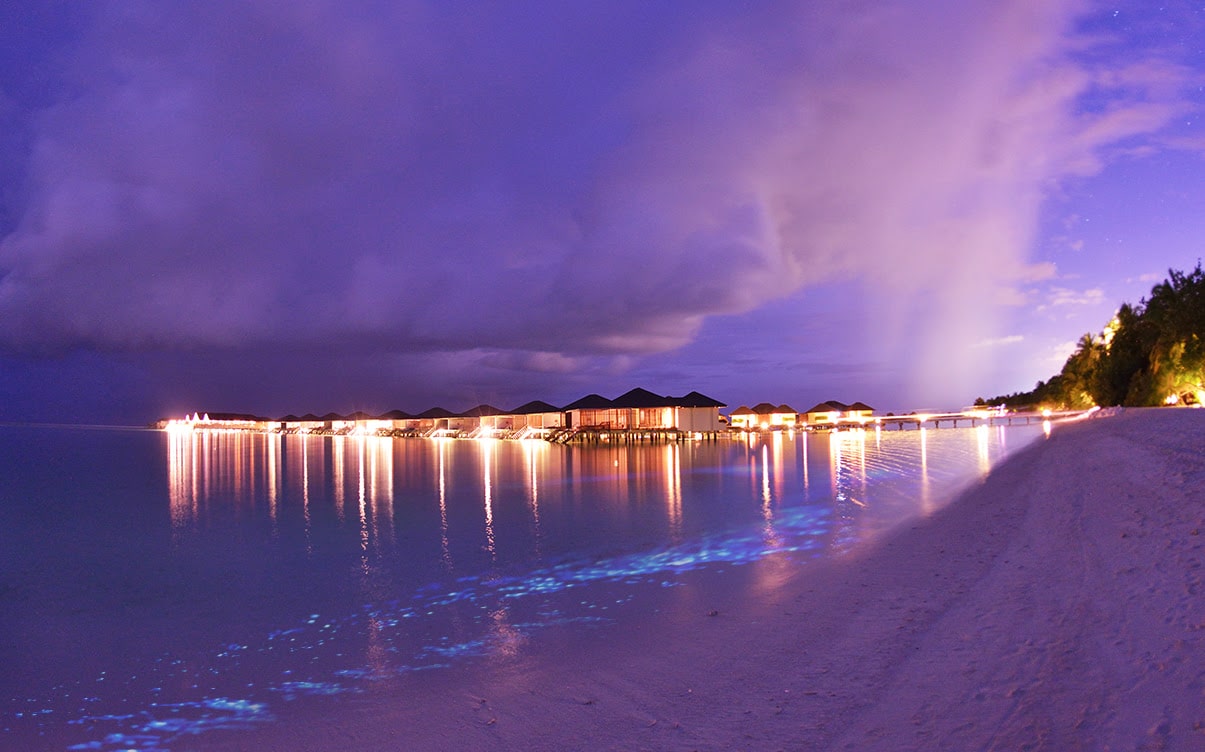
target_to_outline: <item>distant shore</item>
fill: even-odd
[[[830,562],[787,567],[772,589],[753,594],[732,588],[721,574],[698,584],[704,596],[672,613],[650,614],[640,631],[563,647],[563,660],[542,661],[548,667],[523,673],[485,664],[466,669],[469,677],[446,687],[433,675],[385,696],[353,700],[298,723],[279,723],[259,731],[206,739],[205,748],[286,750],[367,749],[649,750],[906,749],[990,750],[1205,749],[1205,710],[1201,656],[1205,654],[1205,451],[1205,410],[1143,409],[1057,427],[1051,436],[1012,457],[956,502],[863,550]]]

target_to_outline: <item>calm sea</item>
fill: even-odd
[[[459,668],[503,653],[515,660],[540,660],[532,649],[549,630],[608,630],[642,618],[643,590],[690,588],[694,571],[741,578],[769,562],[802,566],[817,556],[836,556],[906,520],[931,512],[1009,453],[1042,435],[1038,426],[752,436],[746,440],[671,444],[564,446],[533,442],[318,437],[0,426],[0,748],[150,750],[199,745],[211,730],[252,728],[278,721],[297,700],[349,695],[415,672],[442,672],[453,682]]]

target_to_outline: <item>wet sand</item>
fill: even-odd
[[[482,661],[449,679],[431,671],[376,694],[316,705],[312,717],[287,719],[262,730],[196,738],[202,749],[315,750],[846,750],[1005,750],[1205,750],[1205,410],[1151,409],[1058,426],[1051,437],[1013,456],[957,501],[865,548],[832,561],[783,566],[756,589],[730,587],[733,578],[713,574],[688,583],[692,596],[675,609],[650,614],[631,630],[553,633],[528,646],[536,660]]]

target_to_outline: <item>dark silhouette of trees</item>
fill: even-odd
[[[1199,260],[1196,269],[1187,273],[1169,269],[1168,279],[1154,286],[1149,296],[1137,305],[1123,304],[1114,318],[1099,336],[1084,334],[1059,374],[1044,382],[1039,381],[1032,391],[976,401],[981,404],[1043,407],[1084,408],[1094,405],[1148,406],[1172,403],[1198,404],[1205,402],[1205,273]]]

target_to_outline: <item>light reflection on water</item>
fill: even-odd
[[[639,588],[677,587],[683,573],[734,565],[767,566],[840,553],[910,517],[929,514],[959,486],[987,474],[997,459],[1041,434],[1036,429],[998,428],[753,435],[735,442],[567,447],[541,442],[464,441],[205,433],[145,434],[166,464],[163,484],[144,493],[164,506],[163,549],[154,549],[155,524],[128,531],[115,526],[103,508],[87,519],[99,535],[123,539],[146,557],[122,584],[139,603],[163,569],[197,566],[197,574],[176,579],[170,618],[186,622],[209,608],[220,625],[191,633],[188,643],[146,641],[136,654],[113,655],[103,675],[60,667],[51,691],[24,696],[14,687],[0,728],[7,734],[46,735],[77,749],[164,749],[214,728],[243,728],[272,721],[290,698],[362,692],[415,671],[445,670],[468,658],[522,660],[525,646],[543,629],[603,625],[641,616],[624,610]],[[209,563],[240,581],[217,602],[205,597]],[[66,550],[46,577],[72,577],[73,567],[103,565],[103,551],[76,562]],[[124,596],[116,595],[93,605],[120,626]],[[78,478],[74,493],[87,494],[91,483],[114,483],[102,471]],[[104,626],[69,624],[82,636]],[[152,592],[145,613],[158,609]]]

